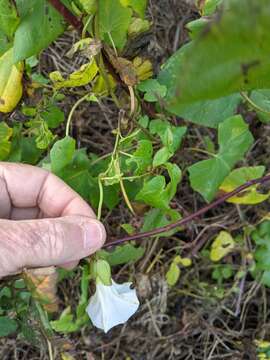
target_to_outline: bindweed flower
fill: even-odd
[[[110,285],[104,285],[101,281],[97,281],[95,294],[90,299],[89,305],[86,310],[93,324],[97,327],[107,332],[116,325],[125,323],[137,310],[139,306],[139,301],[137,297],[135,289],[130,289],[131,283],[117,284],[112,280]]]

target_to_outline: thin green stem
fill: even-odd
[[[65,135],[68,136],[69,136],[71,121],[74,113],[76,109],[89,95],[90,94],[87,94],[85,95],[76,102],[73,106],[68,116],[67,122],[66,125]]]
[[[117,58],[118,56],[118,55],[116,47],[110,32],[107,32],[109,39],[111,43],[116,56]]]
[[[86,35],[87,29],[90,23],[93,18],[93,15],[90,15],[87,20],[83,28],[82,33],[82,39],[86,37]]]
[[[99,176],[98,180],[99,190],[99,201],[98,208],[97,219],[99,220],[101,219],[102,207],[103,203],[104,195],[103,187],[101,178]]]
[[[241,95],[254,110],[259,112],[264,113],[270,116],[270,111],[267,110],[262,108],[251,100],[247,94],[243,92],[240,92]]]

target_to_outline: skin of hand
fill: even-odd
[[[46,170],[28,165],[0,162],[0,278],[21,272],[23,268],[44,267],[54,265],[69,268],[76,266],[79,260],[90,255],[102,247],[106,238],[106,233],[103,225],[95,218],[95,214],[86,202],[75,192],[61,180]]]

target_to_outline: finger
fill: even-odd
[[[78,264],[80,262],[76,261],[71,261],[73,262],[64,263],[66,264],[61,264],[60,267],[65,269],[67,270],[71,270],[75,268]]]
[[[11,210],[10,215],[10,219],[15,220],[20,220],[35,219],[39,217],[39,212],[40,212],[39,208],[36,207],[32,208],[14,208],[14,206]]]
[[[59,218],[22,221],[0,220],[0,277],[19,272],[25,267],[30,268],[44,266],[59,265],[76,261],[93,253],[103,245],[106,236],[104,226],[98,221],[89,217],[75,216],[68,216]]]
[[[30,208],[39,207],[45,216],[50,217],[56,217],[66,215],[72,215],[76,214],[91,217],[95,216],[92,210],[86,202],[74,191],[60,179],[47,171],[43,169],[29,165],[0,162],[0,184],[1,185],[0,199],[4,206],[4,217],[11,212],[12,206],[18,208]]]

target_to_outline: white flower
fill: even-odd
[[[137,297],[135,289],[130,289],[131,283],[117,284],[112,279],[112,285],[107,286],[99,282],[96,285],[96,292],[90,299],[89,305],[86,310],[90,318],[95,326],[107,332],[116,325],[125,323],[137,310],[139,306],[139,301]]]

